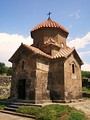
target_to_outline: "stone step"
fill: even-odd
[[[0,110],[0,112],[8,114],[17,115],[18,116],[31,118],[34,120],[36,119],[36,117],[32,115],[25,114],[19,113],[14,112],[5,110]]]
[[[19,105],[10,104],[12,105],[7,105],[7,107],[14,108],[19,108]]]
[[[17,108],[7,107],[5,107],[4,110],[7,111],[16,112]]]
[[[7,104],[7,107],[4,108],[5,111],[16,112],[17,109],[21,106],[35,106],[38,107],[36,106],[41,107],[43,106],[39,104],[34,104],[22,102],[12,102],[11,104]]]
[[[35,106],[42,107],[42,105],[40,104],[35,104],[22,102],[13,102],[12,105],[23,106]]]

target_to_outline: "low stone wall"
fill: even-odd
[[[0,76],[0,98],[5,98],[10,96],[10,92],[11,82],[11,76]]]

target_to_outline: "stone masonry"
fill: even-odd
[[[49,18],[48,19],[48,20],[41,23],[34,27],[31,32],[31,36],[33,39],[33,44],[30,46],[22,43],[15,53],[14,54],[9,60],[12,64],[13,71],[12,75],[11,88],[10,98],[16,100],[20,99],[21,100],[29,100],[30,102],[37,103],[51,102],[55,100],[57,101],[61,100],[65,100],[78,99],[82,97],[82,87],[81,70],[81,66],[83,63],[75,49],[76,48],[69,48],[66,44],[66,39],[69,33],[64,27],[53,21]]]

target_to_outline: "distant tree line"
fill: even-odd
[[[9,75],[8,76],[12,74],[12,67],[9,67],[4,64],[6,63],[0,62],[0,72],[1,76],[3,74]]]
[[[0,62],[0,74],[4,74],[8,75],[8,76],[12,74],[12,67],[9,67],[4,64],[6,63]],[[81,71],[82,77],[83,78],[90,78],[90,71]]]
[[[82,74],[82,78],[90,78],[90,71],[83,71],[81,72]]]

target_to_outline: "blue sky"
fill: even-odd
[[[30,37],[30,32],[34,26],[42,22],[48,18],[47,14],[50,10],[52,12],[51,17],[51,19],[58,23],[62,25],[69,31],[69,35],[67,41],[68,45],[72,47],[75,46],[78,52],[85,64],[83,68],[85,70],[89,70],[90,68],[90,12],[90,0],[0,0],[0,61],[6,63],[6,65],[11,65],[8,61],[9,57],[13,56],[12,55],[21,43],[22,42],[29,44],[33,43]]]

